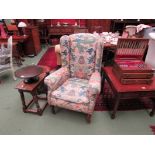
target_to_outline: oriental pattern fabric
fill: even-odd
[[[87,105],[89,102],[88,95],[87,97],[88,84],[88,80],[75,78],[71,78],[69,79],[62,85],[56,90],[52,93],[52,95],[53,97],[68,101],[76,103],[82,103]]]
[[[68,36],[65,35],[60,38],[61,55],[62,63],[62,68],[61,68],[55,72],[51,73],[48,77],[45,78],[45,82],[48,87],[48,105],[56,106],[76,111],[85,113],[90,115],[93,113],[96,99],[97,95],[100,93],[101,85],[101,77],[100,72],[102,60],[102,55],[103,51],[102,42],[98,36],[92,34],[86,33],[78,33],[80,34],[75,34]]]

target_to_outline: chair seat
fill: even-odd
[[[60,99],[71,102],[77,104],[75,103],[79,103],[88,104],[89,102],[89,100],[87,96],[88,84],[88,80],[84,79],[75,78],[71,78],[69,79],[62,85],[56,90],[52,92],[52,97],[59,99]]]

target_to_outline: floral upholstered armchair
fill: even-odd
[[[93,113],[96,100],[97,96],[100,92],[101,88],[101,77],[100,73],[102,60],[103,46],[102,41],[100,37],[92,34],[86,33],[81,33],[77,34],[73,34],[69,36],[62,36],[60,39],[62,66],[59,70],[55,71],[45,78],[45,83],[48,87],[48,103],[52,108],[53,113],[55,113],[55,106],[71,110],[85,113],[87,121],[90,122],[92,113]]]

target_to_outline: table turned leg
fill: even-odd
[[[101,88],[101,93],[103,93],[104,89],[105,82],[106,76],[105,78],[105,74],[102,70],[102,75]]]
[[[21,97],[23,108],[23,112],[26,112],[27,107],[25,101],[25,99],[23,91],[19,91]]]
[[[153,98],[153,107],[151,113],[150,111],[150,116],[153,116],[155,112],[155,103],[154,102],[155,100]]]
[[[120,99],[120,97],[118,96],[116,96],[116,99],[115,99],[113,111],[111,117],[113,120],[116,116],[116,113],[119,105]]]
[[[37,113],[40,115],[42,115],[42,111],[38,102],[38,98],[36,93],[32,93],[34,103],[35,103],[37,109]]]

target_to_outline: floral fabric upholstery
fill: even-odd
[[[90,78],[88,86],[89,86],[88,92],[89,90],[88,94],[89,92],[89,96],[96,95],[94,94],[99,94],[101,89],[101,77],[99,72],[94,72]]]
[[[47,84],[50,90],[53,91],[63,84],[69,77],[69,72],[67,67],[63,67],[58,70],[52,73],[48,76],[46,77],[44,81],[45,83],[46,84]]]
[[[103,39],[101,37],[97,43],[96,54],[95,67],[95,71],[96,71],[100,72],[101,70],[102,61],[103,53],[103,45],[104,47],[103,43]]]
[[[75,105],[75,103],[60,99],[59,99],[52,97],[51,98],[51,93],[48,93],[48,104],[51,105],[56,106],[67,109],[75,111],[82,112],[88,114],[92,114],[93,112],[94,107],[93,106],[89,108],[89,105],[86,105],[82,103],[76,103]]]
[[[69,67],[69,59],[70,51],[69,40],[69,36],[64,35],[64,37],[63,35],[60,39],[61,44],[60,45],[61,51],[60,55],[61,53],[61,56],[62,66],[66,66]]]
[[[70,67],[71,77],[76,77],[85,79],[89,79],[91,75],[95,70],[95,65],[96,47],[97,41],[98,41],[96,36],[92,34],[88,34],[84,35],[82,33],[80,34],[76,34],[70,35],[70,45],[71,49],[70,54]]]
[[[52,92],[52,96],[56,98],[57,98],[71,102],[77,103],[81,103],[88,104],[89,102],[89,100],[87,96],[88,84],[88,80],[75,78],[71,78],[69,79],[62,85],[56,90]]]
[[[60,107],[89,114],[93,114],[96,98],[100,92],[101,86],[101,77],[100,73],[102,60],[103,44],[99,36],[87,33],[78,33],[80,34],[75,34],[68,36],[65,35],[60,38],[61,56],[62,64],[62,68],[45,78],[45,82],[48,86],[48,104],[51,105]]]

